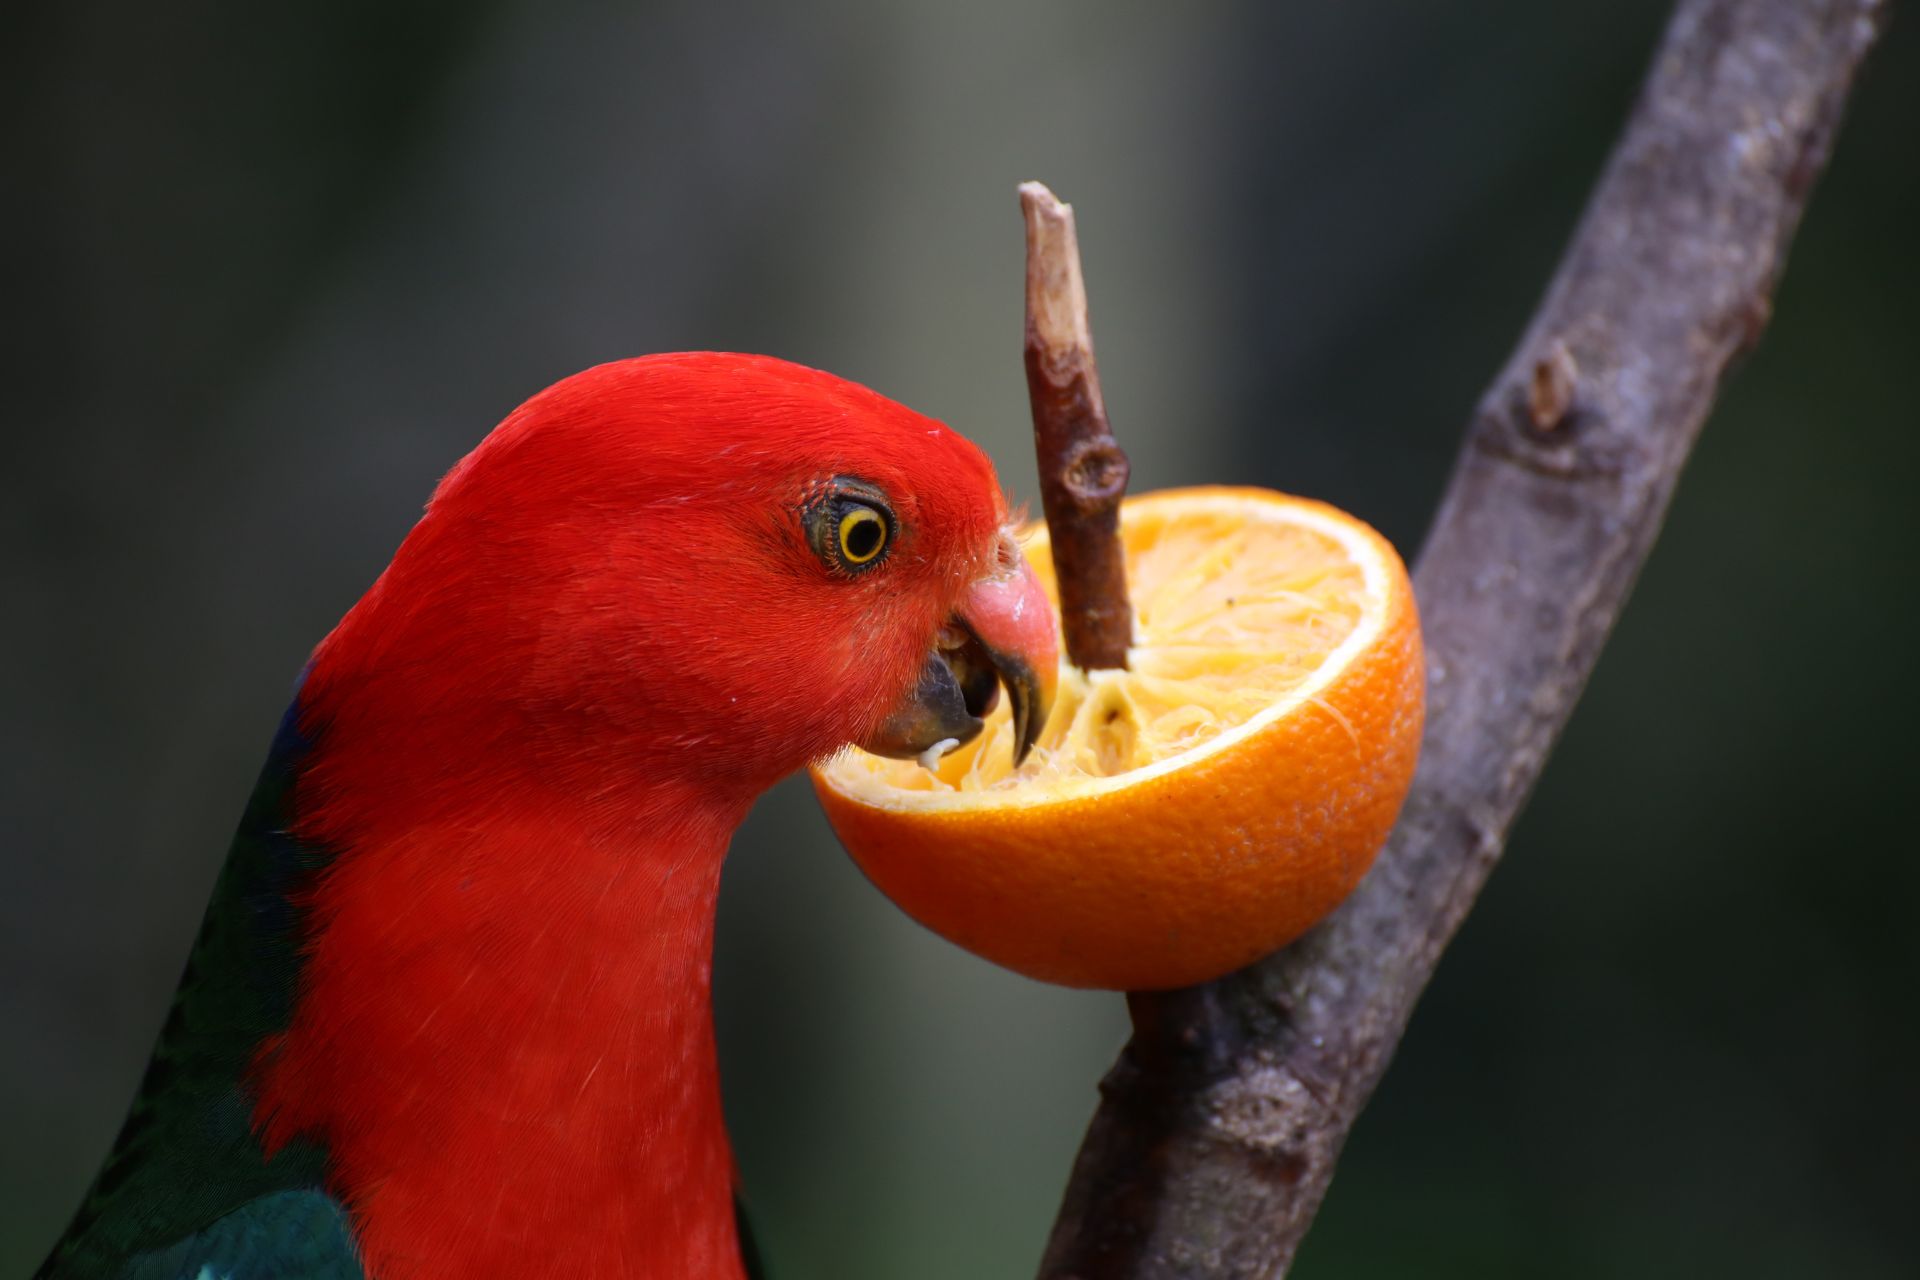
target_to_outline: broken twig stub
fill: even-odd
[[[1030,181],[1018,188],[1027,229],[1025,364],[1035,433],[1041,495],[1059,587],[1063,638],[1069,659],[1082,669],[1125,668],[1132,635],[1132,617],[1119,532],[1119,513],[1129,476],[1129,462],[1112,435],[1099,383],[1072,210],[1042,184]]]

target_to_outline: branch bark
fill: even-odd
[[[1115,440],[1106,413],[1095,361],[1073,210],[1040,182],[1027,182],[1018,188],[1026,224],[1027,263],[1024,356],[1035,434],[1041,493],[1059,590],[1063,639],[1070,661],[1082,669],[1125,668],[1132,635],[1132,616],[1117,522],[1130,471],[1128,459]]]
[[[1440,955],[1482,887],[1655,537],[1681,467],[1731,365],[1762,333],[1785,251],[1828,152],[1854,72],[1879,31],[1880,0],[1680,0],[1631,118],[1534,319],[1479,405],[1414,575],[1427,641],[1430,688],[1422,763],[1399,825],[1361,889],[1326,922],[1292,947],[1223,981],[1176,993],[1130,996],[1134,1035],[1107,1078],[1041,1269],[1042,1280],[1249,1280],[1284,1275],[1321,1202],[1349,1128],[1375,1088]]]

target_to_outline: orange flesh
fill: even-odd
[[[1314,676],[1360,623],[1368,593],[1362,568],[1334,537],[1299,524],[1249,518],[1245,508],[1215,509],[1191,505],[1136,513],[1125,528],[1136,627],[1129,670],[1087,673],[1063,663],[1057,701],[1039,742],[1020,770],[1011,769],[1011,728],[1006,706],[997,707],[981,737],[947,755],[932,772],[916,764],[856,756],[881,787],[912,791],[1007,791],[1124,774],[1204,745],[1292,695]],[[1027,551],[1050,598],[1058,598],[1042,532]]]

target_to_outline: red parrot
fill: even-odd
[[[166,1026],[122,1135],[72,1225],[39,1273],[50,1280],[270,1280],[280,1277],[428,1280],[547,1277],[736,1280],[744,1274],[709,1007],[711,948],[722,855],[753,800],[779,778],[848,744],[909,756],[970,738],[1003,684],[1027,749],[1045,720],[1058,659],[1050,610],[1010,535],[1008,510],[988,458],[955,432],[856,384],[772,358],[694,352],[623,360],[568,377],[520,406],[445,478],[385,571],[314,653],[236,835]]]

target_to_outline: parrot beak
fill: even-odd
[[[947,626],[943,626],[923,665],[915,687],[872,737],[860,744],[866,751],[895,758],[926,758],[974,739],[980,732],[1003,684],[1012,702],[1015,767],[1023,761],[1045,725],[1057,682],[1058,648],[1051,606],[1032,570],[1015,551],[1008,566],[970,586]]]

